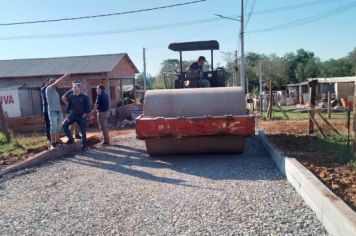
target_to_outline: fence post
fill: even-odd
[[[328,119],[332,118],[331,117],[331,93],[329,90],[327,94],[328,98],[327,96],[328,104]]]
[[[353,108],[353,154],[355,160],[356,158],[356,82],[355,80],[354,87],[354,91]]]
[[[315,116],[315,110],[314,112],[315,107],[316,93],[316,89],[318,81],[317,80],[313,80],[308,83],[309,93],[309,112],[308,110],[309,116],[308,129],[308,133],[309,135],[314,133],[314,124],[313,120]]]
[[[9,142],[11,141],[11,135],[9,131],[8,126],[4,113],[1,102],[0,104],[0,123],[2,131],[5,135],[8,143]]]

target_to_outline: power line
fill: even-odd
[[[124,29],[104,31],[91,31],[87,32],[65,33],[50,34],[40,35],[24,35],[16,36],[0,37],[0,40],[10,40],[33,39],[58,38],[79,37],[88,36],[111,35],[116,34],[137,32],[144,31],[155,30],[178,27],[197,24],[207,23],[222,20],[222,18],[207,18],[209,19],[204,19],[193,21],[180,22],[168,24],[140,27],[128,29]],[[312,17],[308,17],[302,18],[296,21],[288,22],[288,23],[273,27],[258,30],[248,31],[248,33],[253,33],[266,31],[275,30],[285,27],[292,27],[289,25],[298,23],[299,25],[304,23],[297,21],[307,20]],[[318,1],[312,2],[307,5],[303,3],[303,7],[310,6],[311,3],[330,2],[327,0]],[[323,18],[328,17],[330,13],[329,12],[322,14],[325,15],[327,16],[322,16]],[[233,15],[228,17],[234,18],[239,17],[238,15]],[[274,10],[282,10],[282,9],[286,10],[286,8],[277,8]],[[301,7],[302,4],[297,4],[296,6]],[[311,21],[312,22],[320,19],[315,19]],[[267,13],[267,9],[262,12]],[[292,5],[287,9],[291,9]],[[340,13],[338,12],[332,13],[333,14]],[[270,9],[271,12],[274,9]],[[336,11],[340,11],[337,8]],[[252,13],[256,14],[256,11]],[[343,10],[348,10],[347,8]],[[311,22],[306,22],[305,24]],[[235,49],[238,47],[236,45]],[[344,1],[340,0],[338,1]]]
[[[355,0],[354,2],[346,4],[343,5],[335,9],[330,10],[314,16],[310,16],[302,18],[289,22],[277,26],[256,30],[248,31],[248,33],[253,33],[270,31],[288,28],[302,25],[307,24],[338,14],[354,8],[356,5]]]
[[[256,2],[256,0],[252,0],[251,7],[251,9],[248,15],[247,22],[246,20],[245,28],[246,28],[249,22],[251,16],[253,12]]]
[[[88,36],[108,35],[125,33],[129,33],[146,31],[163,29],[179,27],[191,25],[206,23],[217,21],[221,21],[223,19],[219,18],[210,18],[206,19],[201,19],[201,20],[181,22],[168,24],[141,27],[126,29],[113,30],[103,31],[78,32],[76,33],[64,33],[40,35],[26,35],[18,36],[0,37],[0,40],[9,40],[32,39],[55,38],[77,37]]]
[[[119,15],[123,15],[128,14],[137,13],[156,10],[175,7],[186,5],[193,4],[206,1],[207,0],[198,0],[194,1],[188,2],[183,3],[163,6],[151,8],[136,10],[129,11],[123,12],[113,13],[94,15],[78,17],[63,18],[55,19],[44,20],[32,21],[16,22],[4,23],[0,23],[0,26],[9,26],[29,24],[46,23],[53,22],[66,21],[86,19],[104,17]],[[297,4],[289,6],[265,10],[255,11],[254,14],[262,14],[287,10],[291,10],[295,9],[318,5],[322,3],[333,3],[336,1],[345,1],[343,0],[320,0],[316,1],[307,3]]]
[[[197,36],[201,36],[201,35],[211,31],[222,26],[223,26],[224,23],[220,23],[212,27],[210,27],[202,31],[197,32],[188,36],[181,38],[175,40],[177,41],[183,41],[194,38]],[[168,43],[165,44],[161,43],[160,44],[151,46],[147,48],[150,49],[150,50],[163,47],[167,47]]]
[[[0,26],[11,26],[18,25],[31,24],[46,23],[64,21],[80,20],[85,19],[95,18],[113,16],[118,15],[122,15],[136,13],[144,12],[163,9],[181,6],[187,5],[194,4],[206,1],[207,0],[197,0],[193,1],[176,4],[168,5],[150,8],[121,12],[105,14],[94,15],[77,17],[64,18],[54,19],[44,20],[30,21],[18,22],[4,23],[0,23]]]
[[[316,6],[324,4],[333,3],[342,1],[346,1],[344,0],[316,0],[318,1],[308,2],[306,3],[296,4],[288,6],[276,8],[263,10],[254,11],[254,14],[262,14],[279,12],[284,11],[293,10],[301,8]]]

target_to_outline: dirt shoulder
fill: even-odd
[[[33,156],[41,152],[49,149],[49,143],[44,135],[45,134],[31,133],[23,133],[19,134],[14,135],[12,143],[8,144],[4,144],[0,145],[0,170],[6,168],[7,166],[15,164]],[[94,139],[89,140],[88,145],[93,145],[99,142],[102,138],[102,132],[95,128],[90,128],[87,132],[87,137],[94,136]],[[132,129],[110,129],[109,133],[110,137],[116,137],[127,133]]]
[[[307,121],[305,120],[300,121],[290,120],[288,121],[284,120],[282,121],[261,121],[259,124],[259,129],[263,128],[268,134],[268,138],[276,147],[282,151],[285,156],[294,157],[307,168],[327,186],[331,190],[348,204],[352,209],[356,211],[356,169],[350,166],[349,161],[350,156],[349,149],[346,144],[345,140],[336,139],[335,136],[329,136],[332,138],[325,140],[316,135],[310,136],[306,135],[307,127]],[[334,124],[337,128],[337,123],[341,124],[344,122],[334,121]]]

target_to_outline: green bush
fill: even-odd
[[[7,140],[6,135],[4,133],[0,132],[0,145],[3,145],[8,143]]]
[[[348,162],[348,167],[349,165],[352,169],[356,170],[356,159],[352,159],[352,160]]]

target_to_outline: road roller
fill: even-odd
[[[214,40],[210,41],[205,41],[169,44],[169,48],[180,53],[180,58],[181,72],[174,84],[174,89],[154,90],[147,91],[144,99],[143,114],[136,119],[136,138],[145,141],[147,153],[152,156],[159,155],[186,154],[219,153],[240,153],[244,151],[246,137],[254,135],[255,131],[255,117],[247,113],[245,95],[240,87],[225,87],[224,79],[211,66],[211,70],[204,72],[207,79],[209,79],[211,87],[207,88],[192,87],[186,86],[198,83],[188,83],[182,68],[182,51],[205,50],[210,50],[213,58],[213,50],[219,49],[219,45],[217,41]],[[212,65],[213,59],[210,60]]]

